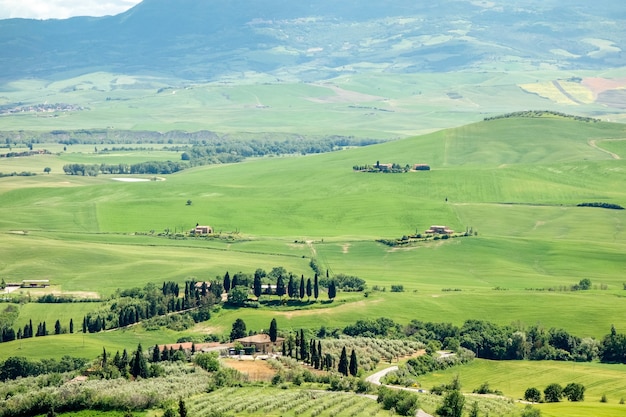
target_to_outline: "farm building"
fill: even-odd
[[[213,232],[213,230],[211,226],[205,226],[197,225],[192,231],[193,234],[198,235],[205,235],[212,234]]]
[[[282,350],[282,346],[284,342],[284,338],[277,337],[276,342],[271,342],[269,334],[258,334],[256,335],[250,336],[238,339],[236,339],[236,342],[240,342],[244,347],[254,347],[257,352],[266,353],[270,353]]]
[[[450,235],[454,233],[454,231],[450,229],[446,226],[434,225],[432,225],[429,229],[424,232],[427,234],[441,234]]]
[[[50,285],[49,280],[23,280],[21,284],[22,289],[23,288],[45,288],[49,286]]]
[[[413,170],[416,171],[427,171],[431,169],[429,165],[425,164],[414,164],[413,166]]]

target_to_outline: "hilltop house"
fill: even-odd
[[[195,229],[192,230],[192,233],[196,235],[205,235],[212,234],[213,232],[213,230],[211,226],[206,226],[196,225]]]
[[[285,339],[277,336],[276,342],[271,342],[269,334],[258,334],[256,335],[250,336],[234,340],[237,342],[239,342],[245,347],[254,347],[257,352],[260,352],[265,354],[280,351]]]
[[[450,235],[454,233],[454,231],[450,229],[446,226],[434,225],[432,225],[429,229],[424,232],[427,234],[441,234]]]

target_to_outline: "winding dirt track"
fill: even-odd
[[[589,140],[588,143],[591,147],[607,154],[611,156],[612,158],[616,160],[620,160],[621,158],[620,156],[616,154],[598,146],[597,144],[597,140],[593,139],[595,140]]]

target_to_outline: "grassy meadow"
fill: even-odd
[[[105,298],[120,289],[172,280],[181,283],[186,279],[210,280],[223,274],[282,266],[298,275],[313,276],[309,261],[314,258],[332,274],[345,273],[367,279],[368,293],[340,293],[334,302],[298,303],[287,307],[263,306],[258,309],[220,308],[208,321],[180,334],[168,330],[148,331],[137,325],[125,330],[83,335],[79,333],[21,340],[0,345],[0,359],[17,355],[42,358],[67,354],[94,358],[104,346],[111,351],[170,342],[187,335],[227,334],[235,318],[243,318],[249,330],[264,330],[275,317],[281,329],[340,328],[361,318],[389,317],[402,324],[414,319],[461,324],[468,319],[485,319],[501,324],[516,323],[560,327],[580,337],[604,337],[613,323],[618,331],[625,332],[626,211],[575,206],[586,201],[626,205],[624,147],[626,128],[620,124],[582,122],[556,117],[496,119],[368,147],[319,155],[258,158],[237,164],[198,167],[163,177],[165,181],[119,182],[106,175],[90,178],[63,175],[61,168],[64,163],[107,163],[180,158],[177,154],[158,150],[97,154],[88,146],[53,155],[0,161],[0,171],[53,169],[47,176],[0,178],[0,276],[8,282],[48,278],[52,285],[47,290],[18,290],[17,294],[33,298],[48,292]],[[517,399],[531,380],[538,385],[552,377],[580,381],[588,387],[588,401],[582,404],[541,405],[543,415],[585,415],[584,406],[608,416],[618,415],[617,396],[626,396],[626,387],[617,382],[623,375],[624,367],[600,365],[478,361],[458,371],[466,388],[485,382]],[[44,321],[51,330],[57,318],[65,328],[71,318],[78,333],[83,315],[98,308],[96,303],[49,304],[21,303],[17,326]],[[470,228],[476,235],[420,243],[407,247],[390,247],[375,241],[422,232],[433,224],[444,224],[460,232]],[[353,172],[352,166],[379,162],[429,163],[432,171],[401,174],[373,174]],[[198,224],[210,224],[224,239],[167,238],[157,235],[165,231],[181,233]],[[592,281],[592,290],[572,292],[568,289],[585,277]],[[452,374],[444,373],[419,380],[425,387]],[[610,399],[609,405],[597,402],[604,392]],[[405,292],[390,292],[391,285],[402,285]]]

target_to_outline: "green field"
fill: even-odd
[[[565,399],[557,404],[542,404],[536,405],[545,416],[580,415],[580,416],[593,415],[617,416],[624,412],[626,406],[619,404],[620,399],[626,398],[626,382],[623,377],[626,370],[624,365],[603,365],[591,363],[571,363],[540,361],[498,361],[476,360],[470,364],[423,376],[418,378],[419,384],[427,390],[436,385],[447,383],[458,374],[464,392],[470,393],[487,381],[491,390],[499,390],[508,398],[522,399],[527,388],[534,387],[543,392],[546,386],[552,383],[557,383],[564,387],[571,382],[580,383],[586,387],[584,402],[572,403]],[[607,398],[608,403],[599,403],[604,394]]]
[[[205,281],[229,273],[282,266],[298,275],[313,276],[309,261],[313,257],[332,274],[345,273],[366,279],[369,293],[341,293],[333,303],[286,308],[220,309],[211,319],[181,334],[166,330],[146,331],[140,328],[85,335],[80,333],[21,340],[0,345],[0,358],[18,355],[41,358],[66,354],[93,358],[104,346],[111,351],[169,342],[186,335],[227,334],[234,319],[243,318],[249,329],[261,331],[276,317],[282,330],[305,328],[341,328],[361,318],[389,317],[403,325],[413,319],[461,324],[468,319],[484,319],[503,325],[513,323],[564,328],[576,336],[602,338],[613,324],[619,332],[625,332],[626,211],[575,206],[584,202],[604,202],[626,206],[625,163],[604,150],[620,155],[626,128],[620,124],[582,122],[556,117],[498,119],[373,146],[319,155],[254,159],[239,164],[198,167],[163,177],[165,181],[123,183],[104,175],[93,178],[62,175],[64,163],[110,163],[172,158],[177,155],[157,150],[100,155],[87,148],[49,156],[0,161],[0,171],[52,168],[52,174],[0,179],[0,276],[8,282],[48,278],[53,286],[45,290],[17,290],[25,299],[51,291],[83,296],[107,297],[119,289],[172,280],[181,283],[190,277]],[[615,382],[624,368],[592,364],[558,364],[534,363],[523,362],[496,364],[520,368],[494,370],[478,360],[476,375],[462,370],[465,386],[486,381],[516,398],[529,379],[541,382],[535,375],[579,377],[589,384],[587,407],[606,391],[613,403],[598,405],[606,415],[615,415],[617,395],[626,396],[626,389]],[[61,305],[22,304],[16,325],[45,321],[51,330],[57,318],[65,328],[72,318],[77,332],[83,315],[96,309],[92,302]],[[472,227],[476,235],[393,248],[374,241],[422,232],[434,224],[444,224],[460,232]],[[401,174],[354,173],[351,166],[378,162],[429,163],[432,171]],[[158,237],[165,230],[182,234],[198,223],[212,225],[217,233],[235,240]],[[585,277],[592,281],[591,290],[573,292],[568,289]],[[545,415],[556,415],[570,404],[540,406]],[[390,286],[402,284],[405,292],[391,293]],[[502,381],[495,376],[513,376]]]

